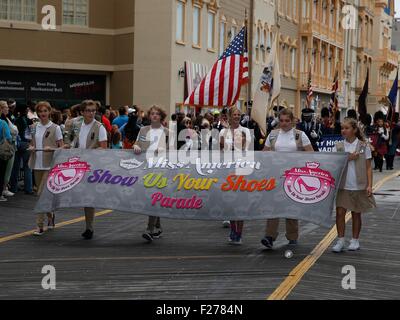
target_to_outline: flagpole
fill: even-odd
[[[275,18],[277,30],[276,37],[279,39],[280,36],[280,17],[278,13],[278,10],[275,10]],[[280,101],[280,95],[279,95],[276,100],[277,102],[277,109],[279,113]],[[278,50],[279,46],[279,41],[280,40],[277,40],[277,44],[278,44],[275,49],[276,50]],[[278,1],[276,0],[275,3],[275,8],[278,8]],[[273,111],[273,104],[272,107],[272,111],[270,108],[270,113],[274,114]]]
[[[249,106],[251,98],[252,74],[251,75],[252,68],[252,48],[251,37],[249,41],[249,33],[252,34],[250,29],[251,27],[249,29],[249,21],[248,17],[247,8],[245,8],[245,26],[247,30],[246,35],[246,39],[248,55],[249,63],[249,79],[247,85],[247,114],[249,111]],[[252,2],[254,1],[251,1],[250,5],[250,9],[251,11]]]

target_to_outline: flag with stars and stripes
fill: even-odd
[[[185,101],[185,105],[219,107],[235,105],[240,96],[241,86],[247,82],[249,78],[249,65],[247,45],[247,29],[245,26],[233,40],[229,46],[198,86],[194,90]]]

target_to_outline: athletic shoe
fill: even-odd
[[[289,240],[289,241],[288,245],[291,246],[297,246],[298,245],[298,241],[296,240]]]
[[[273,248],[273,243],[274,241],[272,237],[267,237],[269,236],[265,237],[261,240],[261,242],[266,248],[271,249]]]
[[[237,235],[234,240],[230,242],[231,245],[235,245],[238,246],[242,245],[242,241],[241,236]]]
[[[229,243],[231,243],[235,241],[236,235],[234,230],[232,229],[231,228],[230,234],[228,240]]]
[[[5,197],[13,197],[15,194],[9,191],[10,190],[4,190],[2,195]]]
[[[44,234],[44,230],[42,229],[40,229],[36,231],[32,234],[35,236],[42,236]]]
[[[145,232],[147,233],[145,233],[141,236],[150,243],[153,242],[154,239],[151,233]]]
[[[85,231],[82,235],[82,237],[86,240],[91,240],[93,238],[94,232],[88,229],[88,230]]]
[[[338,239],[337,243],[335,245],[332,249],[333,252],[336,253],[340,253],[344,251],[345,244],[345,240],[343,239]]]
[[[156,229],[154,233],[150,233],[150,235],[151,235],[153,239],[160,239],[162,237],[163,231],[161,228],[156,228]]]
[[[52,217],[48,222],[48,230],[52,230],[55,229],[55,215],[54,213]]]
[[[230,221],[223,221],[223,228],[230,228],[231,224],[230,225]]]
[[[347,249],[349,250],[347,251],[357,251],[361,249],[360,245],[359,240],[355,239],[352,239],[350,242],[350,244]]]
[[[242,242],[241,235],[240,235],[233,230],[231,230],[229,238],[229,244],[234,245],[242,245]]]
[[[0,202],[7,202],[8,200],[3,196],[0,197]]]

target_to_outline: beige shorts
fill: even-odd
[[[368,197],[366,190],[357,191],[343,190],[339,190],[337,197],[336,202],[337,207],[341,207],[353,212],[360,213],[366,212],[377,207],[374,196]]]

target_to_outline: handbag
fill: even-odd
[[[3,140],[4,141],[0,142],[0,160],[4,161],[8,161],[9,160],[13,157],[14,153],[14,148],[12,144],[6,139],[5,135],[6,133],[5,129],[5,125],[3,123],[2,128]]]

